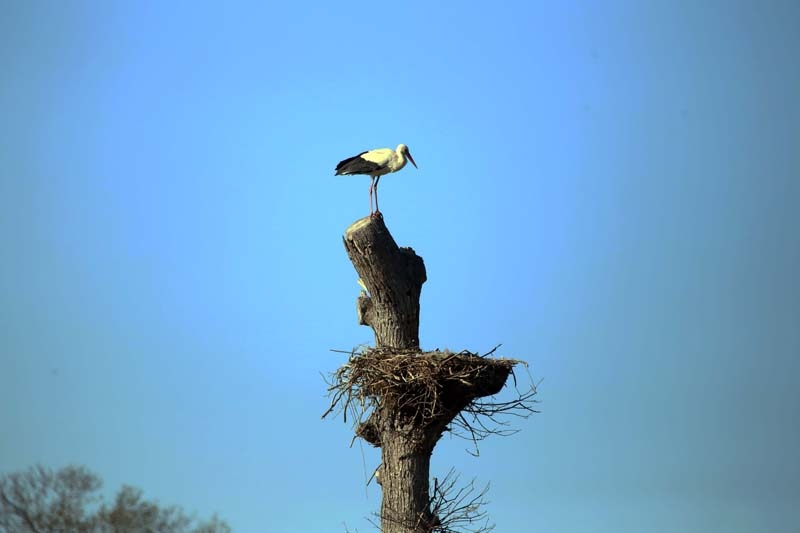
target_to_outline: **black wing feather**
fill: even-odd
[[[346,159],[338,163],[335,175],[369,174],[380,168],[379,164],[365,160],[361,156],[367,152],[367,150],[357,155]]]

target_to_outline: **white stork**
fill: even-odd
[[[335,175],[353,175],[357,174],[370,175],[372,179],[369,191],[370,195],[370,216],[379,215],[377,188],[380,177],[386,174],[396,172],[403,169],[409,159],[416,169],[418,168],[406,144],[399,144],[396,150],[384,148],[363,152],[357,155],[341,161],[336,167]],[[372,204],[373,190],[375,198],[375,211],[372,210]]]

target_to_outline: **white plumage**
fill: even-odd
[[[417,167],[408,147],[404,144],[399,144],[395,150],[388,148],[381,148],[363,152],[357,155],[341,161],[336,167],[335,175],[353,175],[358,174],[369,175],[372,179],[370,187],[370,214],[373,216],[380,213],[378,206],[377,187],[381,176],[401,170],[409,161]],[[375,210],[373,213],[372,204],[373,190],[375,197]]]

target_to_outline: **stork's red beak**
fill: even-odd
[[[407,152],[408,159],[409,159],[411,163],[416,167],[414,168],[418,168],[415,162],[409,151],[409,152]]]

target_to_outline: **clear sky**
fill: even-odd
[[[429,278],[422,291],[422,347],[486,351],[503,342],[499,355],[527,360],[539,388],[541,414],[519,424],[519,435],[483,442],[479,459],[465,453],[469,443],[445,437],[435,451],[431,474],[441,476],[453,465],[467,478],[492,483],[489,509],[499,532],[783,532],[800,528],[800,280],[800,4],[794,1],[512,2],[77,2],[4,1],[0,21],[0,473],[42,464],[84,464],[103,478],[109,491],[129,482],[150,496],[208,517],[215,510],[239,532],[370,531],[364,517],[379,507],[379,489],[363,486],[380,455],[368,445],[348,447],[352,431],[339,420],[319,420],[328,405],[322,375],[342,364],[346,356],[329,351],[371,342],[371,331],[355,322],[356,276],[340,241],[346,226],[369,213],[368,177],[333,177],[335,163],[362,150],[407,143],[419,166],[381,180],[381,207],[394,238],[423,256]]]

